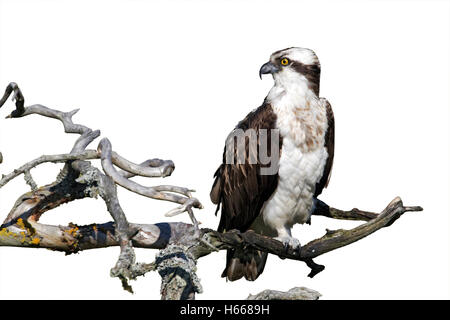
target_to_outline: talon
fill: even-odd
[[[292,249],[296,255],[300,255],[301,250],[301,246],[299,240],[293,237],[289,236],[284,236],[286,237],[280,237],[274,238],[277,240],[283,243],[284,248],[286,253],[289,252],[289,248],[293,248]]]

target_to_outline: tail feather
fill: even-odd
[[[256,280],[263,271],[266,263],[267,257],[267,253],[261,251],[248,249],[244,250],[233,250],[227,250],[227,262],[226,267],[222,273],[222,277],[226,277],[228,280],[233,281],[237,280],[243,277],[248,281],[252,281]]]

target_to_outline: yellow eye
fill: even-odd
[[[289,64],[289,60],[287,58],[283,58],[280,63],[281,63],[281,65],[285,66]]]

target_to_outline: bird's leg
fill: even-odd
[[[301,250],[301,245],[299,240],[291,236],[291,229],[285,226],[281,228],[277,228],[277,231],[278,235],[275,239],[283,243],[285,247],[286,251],[290,248],[289,247],[293,248],[299,255]]]

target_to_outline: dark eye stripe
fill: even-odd
[[[319,95],[320,75],[321,67],[320,69],[320,64],[307,65],[294,61],[291,66],[295,71],[301,74],[307,78],[310,88],[310,89],[314,91],[317,96]]]

